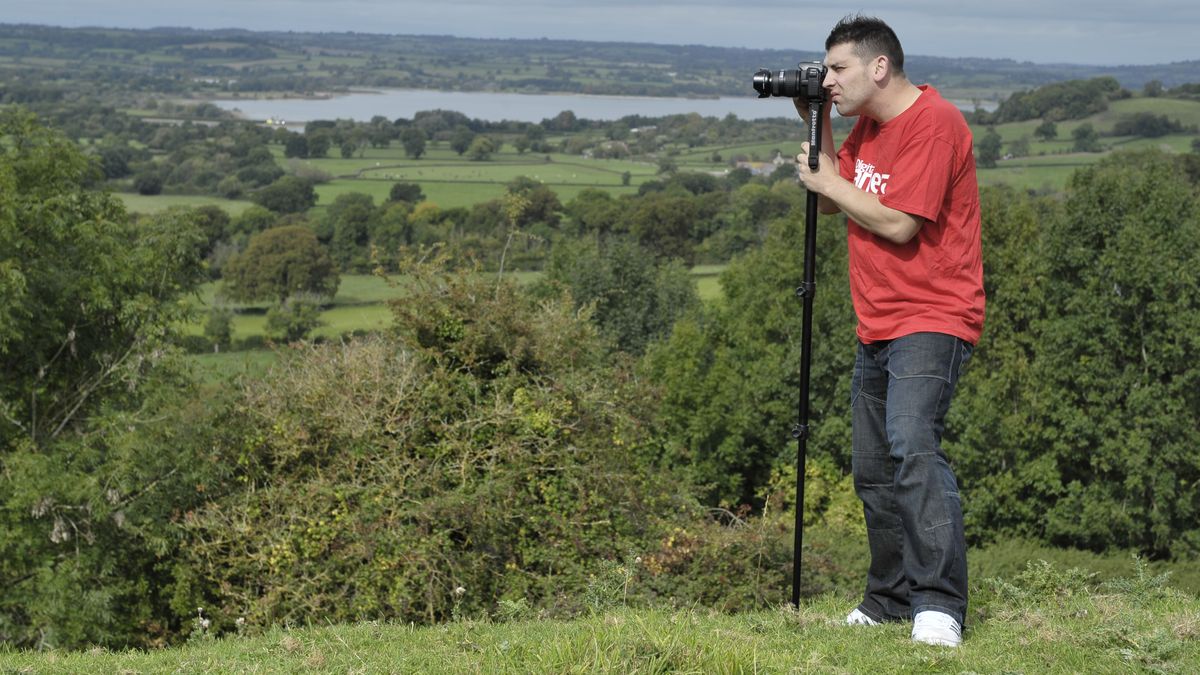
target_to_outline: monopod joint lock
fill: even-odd
[[[803,299],[815,296],[816,286],[816,282],[803,282],[796,290],[796,296]]]

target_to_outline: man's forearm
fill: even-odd
[[[831,182],[822,196],[822,200],[832,202],[835,208],[844,212],[857,224],[867,230],[894,243],[903,244],[913,239],[925,220],[909,214],[883,205],[877,196],[859,189],[851,182],[840,178],[837,182]]]

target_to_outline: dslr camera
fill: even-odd
[[[758,93],[758,98],[777,97],[801,98],[811,102],[822,102],[827,94],[822,84],[827,72],[826,66],[819,62],[802,62],[794,69],[773,70],[760,68],[753,76],[753,87]]]

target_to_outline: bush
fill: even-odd
[[[221,463],[236,469],[231,481],[212,487],[213,501],[186,517],[185,573],[178,586],[178,609],[202,606],[224,627],[241,615],[251,624],[380,618],[423,622],[449,618],[454,611],[482,612],[500,598],[522,598],[553,613],[576,610],[595,561],[613,558],[662,531],[661,522],[687,505],[678,483],[637,464],[635,449],[646,441],[646,423],[635,414],[646,395],[621,367],[610,363],[591,324],[563,300],[536,302],[522,297],[515,286],[470,273],[444,276],[418,271],[402,304],[396,304],[397,335],[288,348],[266,378],[245,385],[238,395],[236,427],[249,430],[241,439],[212,448]]]

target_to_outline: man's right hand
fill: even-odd
[[[792,99],[795,107],[800,117],[806,121],[809,119],[809,114],[808,101],[807,97],[801,96]],[[827,98],[822,107],[822,114],[827,122],[830,117],[830,102]]]

